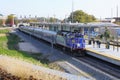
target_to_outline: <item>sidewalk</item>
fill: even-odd
[[[94,47],[92,42],[91,45],[88,45],[86,42],[86,46],[85,46],[87,51],[89,51],[93,53],[91,54],[96,53],[98,55],[108,58],[109,58],[110,62],[109,60],[110,63],[111,61],[114,62],[113,60],[115,60],[120,61],[120,47],[119,47],[117,52],[117,48],[116,45],[113,51],[113,47],[111,44],[109,49],[106,49],[106,45],[105,44],[101,44],[100,47],[101,48],[98,48],[96,42]],[[98,56],[97,56],[97,57],[101,58]],[[110,59],[111,59],[112,60],[110,60]]]

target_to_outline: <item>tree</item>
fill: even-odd
[[[105,28],[105,32],[103,33],[103,37],[104,35],[106,42],[110,37],[110,32],[107,28],[106,26]]]
[[[3,15],[1,13],[0,15],[0,26],[2,26],[2,19]]]
[[[72,23],[72,14],[73,16],[73,22],[79,22],[83,23],[96,21],[96,18],[92,15],[90,15],[86,13],[81,10],[77,10],[70,14],[69,18],[68,16],[68,21],[71,21]]]
[[[16,26],[19,22],[18,18],[16,17],[14,17],[14,23]]]
[[[14,14],[9,14],[11,15],[8,15],[6,22],[6,24],[10,26],[17,25],[18,24],[18,20],[17,17],[14,17]]]
[[[13,16],[11,13],[10,15],[8,15],[6,22],[6,24],[12,26]]]
[[[0,26],[2,26],[2,19],[0,19]]]
[[[51,17],[48,19],[46,19],[50,22],[60,22],[62,21],[56,18]]]
[[[117,51],[119,51],[119,45],[118,47],[119,40],[118,42],[119,38],[118,35],[118,31],[114,29],[111,29],[111,37],[112,35],[111,39],[113,43],[114,44],[113,47],[113,51],[114,49],[114,45],[115,45],[117,45]]]
[[[103,34],[104,39],[105,37],[106,48],[109,49],[110,41],[111,40],[108,41],[109,38],[110,40],[110,32],[106,26],[105,28],[105,32]]]

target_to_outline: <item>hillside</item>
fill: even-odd
[[[14,78],[9,76],[13,76],[17,78],[16,79],[21,80],[25,80],[25,79],[30,80],[32,79],[28,79],[30,78],[34,78],[32,80],[37,80],[35,79],[46,80],[66,80],[66,79],[59,76],[44,72],[43,70],[41,71],[33,68],[33,65],[43,66],[47,68],[55,68],[60,70],[59,66],[58,66],[53,63],[54,64],[49,64],[49,61],[46,59],[37,60],[36,56],[43,56],[39,53],[36,53],[33,55],[28,54],[28,52],[20,51],[19,50],[18,43],[22,40],[19,37],[14,34],[8,32],[11,32],[8,30],[0,30],[0,64],[1,62],[0,67],[0,77],[6,77],[8,74],[10,80],[14,80],[11,78]],[[1,74],[4,73],[6,74]]]

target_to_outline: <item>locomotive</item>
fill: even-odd
[[[82,34],[76,31],[76,32],[67,31],[61,30],[57,32],[52,31],[43,29],[42,28],[38,28],[27,26],[21,26],[20,25],[19,30],[33,36],[41,39],[53,44],[54,45],[58,45],[63,47],[67,50],[71,51],[72,53],[76,52],[77,55],[84,55],[86,51],[85,50],[85,42],[84,38]]]

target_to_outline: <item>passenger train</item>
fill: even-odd
[[[85,51],[86,53],[85,46],[85,40],[82,34],[77,31],[74,32],[61,30],[56,32],[54,31],[46,30],[42,28],[38,27],[40,28],[37,28],[29,26],[21,26],[20,25],[19,30],[33,36],[44,40],[48,42],[53,44],[54,45],[55,45],[59,46],[57,45],[64,47],[66,51],[67,50],[68,50],[75,54],[80,55],[84,55]]]

